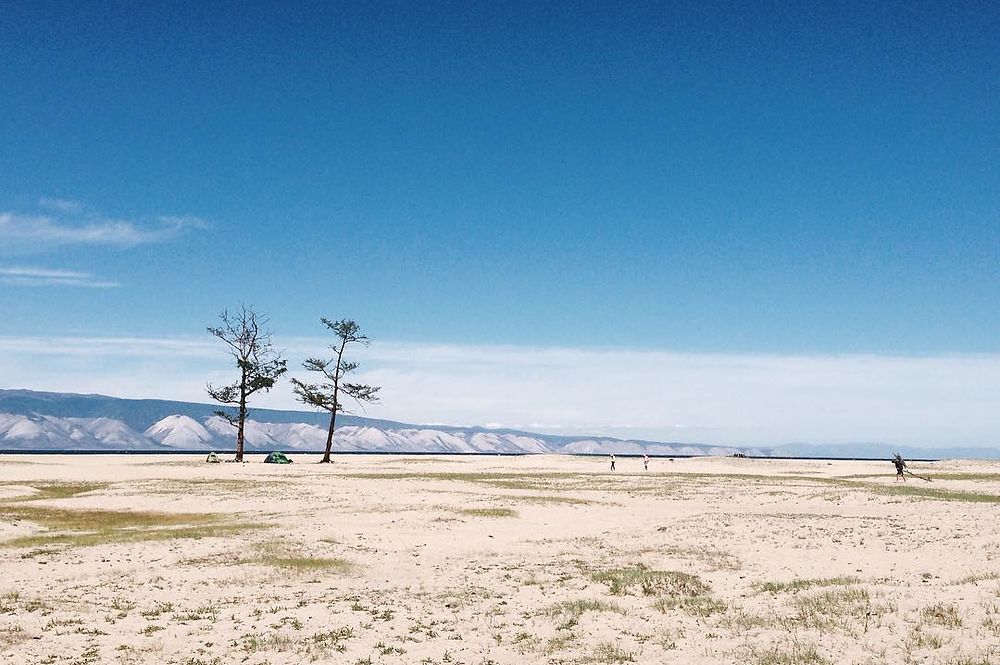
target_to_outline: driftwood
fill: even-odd
[[[907,468],[904,468],[904,472],[910,475],[918,478],[927,482],[933,482],[929,477],[924,476],[914,473]]]

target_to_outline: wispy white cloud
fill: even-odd
[[[94,358],[98,363],[105,364],[115,357],[128,358],[168,358],[172,357],[199,362],[205,360],[225,358],[224,351],[207,336],[205,338],[183,337],[88,337],[42,336],[20,337],[0,336],[0,359],[8,354],[42,355],[71,360],[81,358]]]
[[[91,288],[111,288],[118,287],[119,283],[98,279],[89,273],[74,271],[27,267],[10,267],[8,268],[0,268],[0,283],[18,286],[32,287],[47,286],[67,286]]]
[[[83,211],[85,207],[83,203],[79,201],[57,198],[42,197],[38,202],[40,207],[45,209],[52,210],[63,213],[77,213]]]
[[[702,354],[631,350],[440,345],[382,342],[360,350],[354,357],[362,363],[357,380],[382,386],[382,403],[368,408],[367,415],[416,423],[486,424],[562,434],[594,434],[676,441],[747,445],[769,445],[798,441],[833,443],[876,441],[892,444],[1000,446],[1000,421],[994,413],[1000,398],[1000,354],[926,356]],[[204,383],[232,380],[228,359],[220,345],[207,338],[0,338],[0,380],[9,387],[204,401]],[[287,350],[291,373],[304,378],[300,360],[321,351],[331,340],[320,338],[278,338],[278,346]],[[300,409],[288,389],[278,388],[260,401],[259,406]]]
[[[0,211],[0,248],[9,252],[27,252],[38,253],[64,246],[80,245],[125,248],[173,240],[189,229],[204,229],[209,227],[204,220],[189,216],[154,216],[137,220],[113,218],[89,210],[79,202],[56,199],[43,199],[39,205],[49,212],[34,214],[26,214],[10,211]]]
[[[188,229],[206,230],[212,227],[207,221],[197,217],[191,216],[180,216],[162,215],[154,218],[157,221],[178,232]]]

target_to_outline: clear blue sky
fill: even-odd
[[[201,335],[220,310],[244,300],[270,315],[276,331],[288,335],[322,335],[318,316],[356,318],[374,338],[437,343],[615,347],[718,352],[927,354],[1000,351],[1000,10],[995,3],[678,3],[665,10],[662,3],[485,3],[478,9],[462,3],[309,3],[286,9],[282,3],[10,2],[0,13],[0,216],[0,335]]]

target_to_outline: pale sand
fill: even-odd
[[[0,456],[0,645],[0,663],[250,663],[582,663],[586,662],[791,664],[796,663],[1000,663],[1000,464],[974,461],[913,464],[914,470],[937,478],[895,485],[891,463],[757,460],[718,458],[652,460],[647,474],[640,460],[618,457],[618,472],[608,473],[607,459],[552,456],[508,457],[338,456],[334,465],[316,465],[314,457],[297,454],[294,466],[263,465],[255,454],[249,464],[206,464],[197,456]],[[169,525],[137,524],[88,544],[83,523],[62,523],[72,538],[46,542],[45,507],[217,514],[228,520],[268,527],[211,534],[182,518]],[[60,484],[68,481],[103,484],[76,496]],[[614,586],[615,569],[632,570],[633,586]],[[165,528],[182,529],[183,538],[148,540]],[[35,534],[44,536],[12,546],[10,540]],[[63,497],[28,500],[42,490]],[[782,590],[764,583],[794,583]]]

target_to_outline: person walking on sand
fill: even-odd
[[[896,453],[892,461],[896,469],[896,475],[895,482],[897,482],[901,479],[906,483],[904,472],[906,468],[906,464],[905,462],[899,453]]]
[[[649,459],[648,455],[644,454],[643,456],[644,470],[648,471]]]
[[[614,453],[610,454],[610,469],[612,472],[615,471],[616,459]]]

